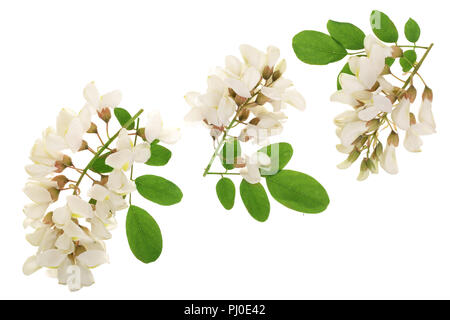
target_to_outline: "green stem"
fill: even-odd
[[[434,44],[432,43],[427,49],[423,56],[417,65],[415,66],[413,71],[409,77],[406,81],[402,89],[406,89],[411,82],[413,78],[417,73],[422,65],[424,61],[428,55]]]
[[[412,48],[427,49],[429,49],[429,47],[420,46],[412,45],[400,45],[397,47]]]
[[[138,117],[136,127],[136,133],[134,141],[134,147],[136,147],[138,134],[137,133],[139,129],[140,120]],[[130,174],[130,179],[132,182],[133,178],[134,165],[134,163],[131,167]],[[129,196],[129,204],[131,207],[132,203],[132,193],[130,193]]]
[[[240,175],[240,173],[236,173],[222,172],[207,172],[206,175],[223,175],[221,176],[226,175]]]
[[[83,170],[75,186],[74,195],[76,194],[76,190],[77,190],[83,178],[87,173],[87,171],[91,168],[93,164],[100,156],[109,146],[118,136],[120,132],[120,130],[110,138],[97,152],[91,160]],[[131,124],[142,114],[144,110],[142,109],[141,109],[129,120],[122,126],[122,128],[126,128]]]

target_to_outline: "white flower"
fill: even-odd
[[[398,105],[395,108],[392,112],[392,119],[397,126],[401,129],[407,131],[410,127],[410,100],[406,98],[402,98]]]
[[[263,52],[249,45],[244,44],[240,46],[240,51],[245,63],[249,66],[254,68],[260,72],[263,72],[264,67],[269,66],[270,68],[274,67],[279,58],[280,54],[279,49],[273,46],[268,46],[266,53]]]
[[[31,200],[36,204],[47,205],[53,202],[52,196],[50,192],[49,193],[49,188],[56,188],[56,182],[52,183],[51,181],[47,181],[41,180],[43,181],[32,181],[27,183],[24,188],[23,191],[28,197]]]
[[[91,83],[87,84],[83,92],[85,98],[88,106],[93,112],[98,112],[106,108],[113,108],[117,107],[120,103],[122,98],[122,94],[119,90],[115,90],[106,94],[101,97],[96,87],[94,82],[89,82]]]
[[[347,147],[351,146],[356,139],[368,130],[367,126],[365,121],[354,121],[348,123],[343,127],[341,133],[340,131],[340,136],[341,142],[343,146]]]
[[[120,170],[115,170],[108,176],[108,181],[106,185],[108,189],[120,195],[126,195],[136,190],[136,187],[134,182],[128,179],[128,177]]]
[[[156,139],[157,139],[164,143],[171,144],[176,143],[180,138],[180,129],[176,128],[164,128],[162,119],[160,114],[158,111],[154,111],[148,114],[148,121],[145,130],[145,136],[148,143],[152,143]]]
[[[245,98],[251,98],[253,89],[257,86],[261,79],[261,75],[257,69],[253,67],[249,67],[243,74],[241,79],[229,78],[225,79],[225,83],[238,95]]]
[[[67,146],[73,153],[77,152],[80,148],[82,144],[83,138],[84,133],[89,129],[91,123],[90,116],[81,117],[80,115],[76,115],[73,111],[66,109],[62,109],[59,114],[57,118],[56,129],[57,134],[64,139],[65,145],[64,150]]]
[[[379,94],[372,95],[371,100],[366,102],[366,106],[357,113],[360,119],[365,121],[369,121],[375,118],[380,112],[388,113],[392,112],[392,102],[388,98],[384,96]]]
[[[145,163],[150,157],[150,147],[149,143],[145,142],[139,144],[134,146],[133,140],[129,138],[127,129],[122,128],[119,133],[116,144],[117,152],[112,153],[106,158],[105,163],[115,169],[120,169],[126,171],[132,166],[134,162],[141,163]]]
[[[265,168],[269,167],[271,163],[271,159],[267,154],[260,152],[256,152],[250,157],[246,157],[246,166],[240,170],[240,174],[245,180],[251,184],[259,183],[261,179],[260,168]]]
[[[396,175],[399,171],[396,158],[396,153],[394,145],[388,144],[385,149],[381,157],[380,162],[381,166],[387,173]]]
[[[418,116],[420,122],[427,125],[433,129],[435,132],[436,126],[434,118],[432,111],[432,101],[426,98],[422,100],[422,102]]]

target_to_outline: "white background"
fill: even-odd
[[[145,299],[182,298],[292,299],[343,298],[450,298],[450,216],[448,208],[449,155],[448,54],[449,50],[444,1],[409,1],[408,6],[398,1],[378,1],[375,8],[362,1],[258,1],[3,1],[0,6],[0,86],[2,126],[0,252],[0,298],[141,298]],[[139,167],[139,173],[156,173],[174,181],[185,191],[182,203],[172,207],[161,207],[134,196],[136,204],[146,208],[157,220],[163,232],[164,248],[162,256],[156,263],[145,265],[136,260],[129,250],[124,229],[125,212],[119,214],[119,226],[107,244],[111,262],[94,270],[96,285],[73,294],[40,271],[28,278],[22,274],[22,264],[35,250],[24,239],[22,206],[28,201],[21,191],[26,179],[24,169],[32,143],[48,125],[53,125],[60,107],[79,109],[83,106],[82,88],[94,79],[102,92],[118,88],[125,94],[122,105],[130,110],[160,108],[167,122],[183,126],[183,139],[172,148],[174,155],[169,166],[162,168]],[[278,46],[289,64],[287,74],[307,100],[307,110],[302,113],[291,108],[282,139],[294,145],[295,154],[288,168],[305,172],[317,178],[328,190],[331,200],[328,211],[318,215],[303,215],[285,208],[273,201],[270,219],[264,224],[253,221],[238,198],[231,213],[222,209],[215,196],[216,177],[202,178],[202,172],[212,151],[207,131],[201,127],[184,127],[182,120],[189,108],[183,100],[184,92],[205,90],[207,74],[229,54],[239,55],[238,46],[246,42],[262,49],[271,44]],[[326,30],[326,20],[349,21],[370,32],[369,17],[372,8],[384,11],[395,21],[402,36],[403,25],[411,15],[422,27],[421,44],[437,43],[421,71],[435,92],[434,110],[438,126],[438,135],[426,137],[422,154],[410,154],[403,150],[397,155],[401,173],[393,177],[383,172],[363,183],[356,182],[357,168],[340,172],[335,165],[345,158],[336,152],[333,117],[347,107],[329,102],[329,96],[335,89],[336,74],[344,62],[326,66],[308,66],[297,60],[291,48],[292,37],[302,29]]]

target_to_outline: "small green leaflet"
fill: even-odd
[[[132,117],[128,111],[122,108],[117,107],[115,108],[114,109],[114,114],[117,119],[122,127],[129,121]],[[131,130],[134,129],[135,123],[133,122],[128,126],[127,130]]]
[[[407,39],[409,41],[412,43],[416,43],[419,40],[421,32],[420,28],[416,21],[411,18],[410,18],[405,25],[405,27],[404,32]]]
[[[106,165],[105,161],[106,159],[110,154],[111,153],[106,153],[97,158],[92,165],[90,169],[91,170],[95,172],[100,174],[109,173],[113,171],[113,168],[107,165]]]
[[[372,29],[376,36],[381,40],[388,43],[396,43],[399,37],[397,29],[394,24],[387,15],[382,12],[374,10],[371,15],[370,20]]]
[[[331,20],[329,20],[327,24],[327,28],[332,38],[339,42],[341,44],[347,49],[354,50],[364,49],[364,43],[365,35],[363,31],[354,25],[350,23],[339,22]]]
[[[347,74],[354,75],[352,71],[351,72],[350,67],[348,63],[346,63],[340,72],[337,79],[337,89],[340,90],[342,89],[342,87],[340,83],[340,75],[343,73]]]
[[[301,32],[294,36],[292,44],[294,51],[299,59],[305,63],[315,65],[324,65],[341,60],[347,55],[346,49],[339,43],[330,36],[324,33],[316,31],[307,30]]]
[[[223,167],[228,170],[232,170],[234,167],[234,161],[236,158],[241,156],[241,148],[239,140],[232,138],[234,139],[227,140],[224,145],[221,151],[220,156],[222,163]]]
[[[262,152],[267,154],[271,159],[271,164],[270,168],[261,168],[261,175],[271,175],[276,173],[284,168],[290,160],[293,154],[293,150],[292,146],[288,143],[281,142],[283,143],[277,143],[269,145],[260,149],[258,152]]]
[[[260,183],[254,184],[249,183],[243,179],[240,185],[240,192],[241,198],[247,210],[254,219],[260,222],[264,222],[268,219],[270,211],[270,203],[266,192],[264,188]]]
[[[145,175],[139,177],[135,180],[137,191],[146,199],[161,205],[168,206],[173,205],[180,202],[183,196],[182,191],[172,182],[164,178],[158,176],[152,175]]]
[[[327,193],[323,186],[313,178],[303,173],[289,170],[283,170],[277,174],[266,178],[268,189],[274,199],[283,205],[293,210],[304,213],[319,213],[324,211],[328,206],[329,202],[329,198]]]
[[[395,58],[389,57],[388,56],[385,60],[386,65],[390,66],[388,67],[392,66],[395,61]]]
[[[167,164],[171,158],[172,154],[170,150],[158,144],[154,143],[153,142],[150,146],[151,154],[150,158],[145,164],[152,166],[163,166]]]
[[[415,51],[413,50],[409,50],[404,52],[403,57],[401,57],[399,61],[402,67],[403,72],[406,72],[412,69],[417,59],[417,55]]]
[[[151,215],[144,210],[131,204],[128,211],[126,221],[126,232],[130,249],[137,259],[145,263],[150,263],[156,261],[159,257],[162,251],[163,241],[160,229],[157,223]]]
[[[235,186],[232,180],[228,178],[222,178],[217,182],[216,189],[217,197],[223,206],[226,210],[230,210],[233,208],[235,201],[235,195],[236,191]]]

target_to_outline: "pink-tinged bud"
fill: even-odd
[[[415,115],[412,113],[409,114],[410,118],[410,124],[411,126],[416,124],[417,123]]]
[[[273,68],[269,67],[270,66],[265,66],[265,69],[264,67],[262,75],[265,80],[267,80],[271,77],[273,72]]]
[[[407,93],[408,97],[411,103],[414,103],[416,99],[417,95],[417,91],[415,87],[412,85],[408,88]]]
[[[424,90],[422,98],[424,100],[428,100],[432,102],[433,100],[433,93],[432,89],[431,89],[428,87],[427,86]]]
[[[234,99],[235,99],[236,104],[239,106],[243,105],[247,100],[247,98],[242,97],[238,95],[236,95]]]
[[[96,133],[98,132],[97,127],[97,125],[95,123],[91,122],[91,124],[87,132],[88,133]]]
[[[259,105],[263,105],[271,100],[267,97],[261,93],[259,93],[257,97],[256,102]]]
[[[235,92],[232,88],[228,88],[228,90],[230,97],[235,98],[236,97],[236,93]]]
[[[83,140],[81,145],[78,151],[83,151],[89,149],[89,147],[87,141]]]
[[[107,184],[109,178],[110,177],[106,175],[102,175],[100,181],[100,185],[104,185],[103,186]]]
[[[52,178],[52,181],[55,181],[57,183],[58,189],[64,189],[65,185],[69,182],[69,180],[66,176],[62,175],[59,175]]]
[[[60,191],[56,188],[52,187],[53,188],[49,188],[48,191],[50,194],[52,201],[54,202],[58,201]]]
[[[248,108],[244,108],[240,111],[239,116],[239,121],[245,121],[249,118],[250,112],[250,110]]]
[[[260,122],[260,118],[256,117],[254,118],[253,119],[249,121],[249,124],[256,126]]]
[[[111,117],[111,112],[109,108],[103,108],[102,110],[97,112],[98,115],[100,119],[107,123],[110,121]]]
[[[395,94],[391,94],[386,97],[392,102],[390,103],[394,104],[397,98],[396,98]]]
[[[146,141],[145,130],[145,128],[139,128],[137,131],[137,135],[143,139],[145,141]]]
[[[44,217],[42,221],[45,224],[49,225],[53,225],[53,212],[48,212]]]
[[[55,164],[54,165],[56,169],[55,171],[56,173],[60,173],[64,171],[66,167],[63,163],[62,161],[55,161]]]
[[[394,147],[398,147],[399,145],[399,137],[397,133],[393,131],[392,131],[387,140],[388,145],[393,145]]]
[[[400,47],[396,46],[392,46],[391,49],[392,47],[392,57],[395,58],[399,58],[403,56],[403,51]]]

